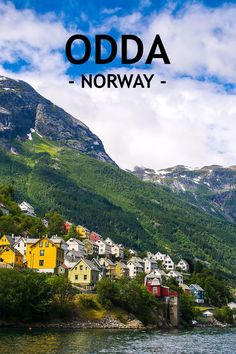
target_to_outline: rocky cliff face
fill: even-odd
[[[89,130],[89,128],[80,121],[76,119],[54,104],[40,95],[29,85],[23,81],[17,81],[6,77],[0,76],[0,143],[9,149],[14,139],[18,138],[23,140],[28,138],[33,130],[43,136],[58,143],[63,146],[67,146],[94,157],[94,158],[105,161],[110,163],[114,163],[106,153],[100,139]]]
[[[179,165],[174,167],[155,171],[156,170],[140,167],[136,167],[133,173],[144,181],[148,181],[153,183],[156,185],[161,185],[169,187],[173,192],[180,193],[193,203],[209,213],[223,217],[229,221],[236,223],[236,166],[233,166],[226,168],[217,165],[207,166],[200,168],[191,168]]]

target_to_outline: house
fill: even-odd
[[[176,268],[181,270],[183,272],[188,272],[189,270],[189,265],[187,261],[183,259],[181,259],[176,266]]]
[[[236,302],[229,302],[227,306],[231,309],[231,310],[236,309]]]
[[[21,237],[17,237],[15,238],[15,242],[13,246],[17,251],[19,251],[25,258],[26,252],[26,244],[27,238]]]
[[[89,230],[83,226],[79,225],[76,228],[76,230],[80,239],[82,240],[87,239],[89,234]]]
[[[126,264],[120,261],[115,263],[114,274],[115,278],[117,278],[118,279],[123,277],[126,276],[128,277],[129,275],[129,269]]]
[[[15,265],[21,267],[23,266],[23,255],[11,246],[8,246],[6,247],[0,251],[0,262],[3,262],[11,265]]]
[[[64,256],[64,265],[69,269],[73,268],[78,261],[78,259],[74,259],[76,258],[70,256],[66,254]],[[81,258],[80,256],[79,260]]]
[[[83,241],[82,243],[80,240],[73,238],[71,238],[66,242],[68,246],[68,250],[73,250],[79,252],[80,252],[81,255],[84,256],[85,252]]]
[[[154,254],[148,251],[147,254],[147,258],[150,259],[154,259]]]
[[[92,262],[96,267],[99,271],[99,280],[105,278],[106,276],[107,271],[105,266],[100,264],[98,260],[94,258],[93,257]]]
[[[27,238],[25,239],[26,241],[26,245],[25,260],[29,259],[31,256],[31,246],[36,243],[36,242],[40,240],[39,238]]]
[[[99,235],[99,234],[95,232],[90,232],[88,236],[89,240],[94,242],[98,241],[102,239],[101,235]]]
[[[167,277],[171,278],[169,277],[171,277],[175,278],[178,282],[179,286],[183,284],[183,277],[181,273],[175,270],[171,270],[167,275]]]
[[[34,217],[36,216],[35,213],[33,206],[32,206],[28,203],[24,201],[20,204],[19,205],[19,206],[22,212],[27,215],[30,216]]]
[[[209,318],[213,317],[213,313],[211,311],[207,310],[202,313],[203,317],[208,318]]]
[[[137,254],[137,252],[135,250],[131,249],[129,249],[129,252],[131,256],[136,256]]]
[[[98,245],[99,249],[99,256],[108,256],[108,258],[111,254],[111,246],[106,243],[106,242],[102,240],[98,240],[94,242]]]
[[[12,246],[14,245],[14,241],[12,237],[7,235],[4,235],[0,237],[0,250],[2,250],[7,247]]]
[[[83,242],[85,254],[89,255],[93,255],[95,257],[98,255],[99,251],[99,247],[94,241],[87,239],[86,239],[81,242]]]
[[[154,256],[153,258],[157,261],[164,261],[166,255],[161,253],[162,252],[157,252]]]
[[[119,244],[112,244],[111,247],[111,251],[112,255],[116,257],[117,258],[123,259],[124,257],[124,248],[121,244],[117,245]]]
[[[78,262],[79,259],[84,257],[84,254],[79,251],[72,250],[68,250],[65,254],[67,256],[71,257],[72,261],[74,262]]]
[[[196,304],[197,303],[204,303],[204,291],[199,285],[195,284],[191,284],[189,287],[191,294],[194,296]]]
[[[61,248],[56,246],[56,244],[46,237],[43,238],[34,243],[30,244],[27,248],[26,255],[26,259],[28,268],[35,269],[40,272],[44,272],[53,273],[55,270],[55,268],[64,262],[64,252]]]
[[[90,261],[84,258],[81,258],[75,265],[74,267],[69,270],[68,277],[71,282],[75,284],[86,285],[92,285],[98,282],[99,278],[99,271],[97,267]]]
[[[159,279],[160,284],[162,284],[163,281],[161,280],[163,280],[161,276],[160,275],[156,275],[155,271],[154,271],[150,273],[145,276],[144,284],[146,285],[149,281],[149,283],[155,278]]]
[[[148,291],[152,293],[156,298],[169,297],[170,295],[170,291],[169,287],[166,287],[161,284],[161,282],[160,278],[154,276],[147,275],[145,278],[145,285]]]
[[[67,235],[68,234],[72,225],[72,223],[68,221],[66,221],[64,225],[66,230]]]
[[[127,262],[127,266],[129,270],[129,277],[132,278],[137,277],[135,276],[139,273],[142,273],[144,271],[143,267],[140,263],[130,260]]]
[[[115,276],[115,265],[109,258],[105,258],[103,257],[99,259],[99,261],[100,265],[105,266],[106,270],[106,277],[111,278],[109,279],[113,279]]]
[[[132,256],[129,260],[140,264],[142,266],[143,270],[144,273],[144,260],[141,258],[136,256]]]
[[[181,284],[180,286],[184,292],[186,294],[190,294],[190,290],[188,285],[184,284]]]
[[[105,241],[108,245],[112,246],[114,243],[108,236],[105,240]]]
[[[68,249],[68,245],[62,237],[59,237],[56,235],[53,236],[49,239],[58,247],[62,249],[63,249],[63,250],[65,253]]]
[[[60,275],[68,276],[68,272],[69,268],[63,263],[56,267],[55,272],[55,274]]]
[[[158,263],[153,259],[151,259],[147,257],[143,259],[144,265],[144,271],[147,275],[148,274],[152,272],[156,269],[158,268]]]
[[[160,276],[163,280],[164,279],[168,276],[167,275],[164,270],[160,269],[156,269],[155,271],[154,269],[154,273],[156,276]]]
[[[163,262],[164,267],[168,270],[173,270],[175,269],[175,265],[173,261],[169,255],[166,255]]]
[[[0,203],[0,213],[3,215],[9,215],[10,212],[9,211],[5,205],[6,204]]]

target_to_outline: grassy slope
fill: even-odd
[[[105,236],[110,236],[117,241],[142,250],[149,249],[154,251],[158,249],[165,250],[175,255],[189,256],[193,255],[208,261],[215,265],[221,265],[223,270],[229,273],[235,274],[236,266],[236,227],[217,218],[212,217],[204,213],[179,196],[164,189],[141,181],[136,177],[113,166],[80,154],[72,150],[58,147],[53,143],[41,138],[34,134],[33,141],[28,141],[23,144],[16,144],[20,156],[9,154],[2,150],[0,154],[0,176],[2,181],[9,181],[13,183],[16,190],[18,199],[26,199],[36,207],[38,212],[42,214],[50,209],[58,211],[67,218],[97,231]]]

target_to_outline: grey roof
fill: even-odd
[[[201,291],[205,291],[197,284],[191,284],[190,287],[194,287],[196,290]]]
[[[73,267],[74,268],[83,260],[90,269],[95,271],[99,272],[99,269],[95,266],[93,262],[87,259],[81,257],[78,261]]]
[[[28,238],[26,241],[26,243],[29,243],[33,244],[39,241],[41,239],[37,238]]]
[[[15,244],[14,243],[14,241],[12,237],[8,235],[2,235],[5,236],[7,240],[8,240],[11,245]]]

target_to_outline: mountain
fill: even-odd
[[[191,168],[179,165],[174,167],[156,171],[148,168],[136,167],[133,173],[144,181],[148,181],[160,187],[160,185],[169,187],[172,191],[181,195],[207,213],[223,218],[229,222],[236,223],[236,166],[231,166],[226,168],[217,165],[207,166],[200,168]]]
[[[12,148],[12,141],[17,137],[23,141],[32,135],[30,134],[35,131],[37,133],[64,146],[67,146],[96,158],[107,162],[114,163],[106,153],[100,139],[90,131],[87,126],[67,113],[63,110],[38,94],[30,85],[25,82],[11,79],[0,75],[0,143],[8,148]]]
[[[207,262],[215,269],[220,269],[227,277],[236,279],[236,226],[220,216],[207,213],[183,194],[174,192],[166,185],[146,183],[136,176],[119,168],[106,154],[99,139],[92,134],[82,123],[76,121],[62,110],[40,96],[26,83],[2,78],[0,94],[1,125],[0,166],[0,184],[10,184],[14,186],[16,201],[26,200],[35,207],[36,213],[40,216],[51,210],[55,210],[72,222],[81,224],[101,234],[105,237],[109,236],[117,242],[142,251],[146,250],[168,252],[175,260],[179,257],[197,258]],[[47,113],[45,118],[40,119],[41,115],[41,103]],[[91,142],[99,142],[92,150]]]

